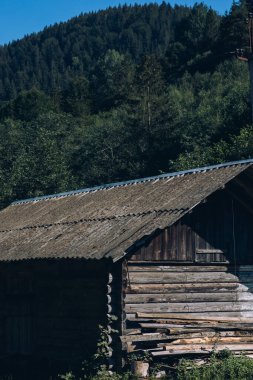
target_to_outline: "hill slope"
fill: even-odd
[[[116,8],[112,8],[96,13],[84,14],[69,21],[47,28],[40,33],[31,35],[21,40],[0,48],[0,98],[5,100],[15,97],[20,90],[27,90],[34,86],[49,93],[56,88],[63,88],[66,81],[79,75],[89,76],[96,65],[97,60],[101,57],[110,49],[116,50],[120,53],[128,55],[137,64],[143,55],[150,54],[165,56],[170,50],[170,46],[176,42],[185,44],[187,59],[193,58],[197,50],[201,49],[200,54],[209,43],[214,44],[217,37],[218,27],[220,19],[216,13],[201,5],[192,9],[181,6],[172,7],[164,2],[162,5],[152,4],[141,6],[124,6]],[[173,50],[175,55],[177,47],[182,50],[182,46],[178,46]]]
[[[233,4],[230,13],[222,17],[202,4],[192,7],[172,7],[167,4],[111,8],[105,11],[81,16],[0,48],[0,100],[0,185],[2,206],[12,200],[104,183],[151,175],[169,171],[253,156],[253,130],[251,126],[249,96],[249,81],[247,64],[238,61],[226,52],[247,45],[247,26],[244,21],[250,6],[246,0]]]

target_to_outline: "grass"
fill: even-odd
[[[154,380],[156,377],[156,372],[166,368],[166,376],[163,377],[164,380],[253,380],[253,359],[249,358],[243,354],[239,356],[234,355],[228,351],[223,351],[218,354],[213,354],[203,365],[199,365],[193,360],[188,360],[182,359],[175,365],[164,363],[152,364],[151,369],[151,374],[149,380]],[[82,371],[82,375],[76,375],[72,373],[67,373],[56,378],[59,380],[139,380],[129,371],[121,374],[108,371],[105,366],[100,367],[93,371],[94,367],[88,370],[87,365]],[[17,380],[16,377],[12,377],[12,375],[0,375],[0,380]],[[52,380],[52,377],[48,377],[48,380]],[[38,367],[38,373],[41,371]]]
[[[163,379],[166,380],[253,380],[253,360],[244,355],[235,356],[229,351],[225,350],[218,354],[214,354],[207,360],[205,364],[200,366],[193,360],[187,360],[183,359],[179,361],[178,366],[170,367]],[[90,375],[83,374],[83,377],[77,378],[71,373],[62,376],[61,379],[66,380],[136,380],[137,378],[129,372],[123,374],[111,373],[104,368],[95,375]],[[153,366],[153,375],[150,376],[150,380],[155,380],[155,369]],[[161,362],[158,367],[159,369],[163,366]]]

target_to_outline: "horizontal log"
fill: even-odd
[[[154,319],[154,313],[142,313],[136,312],[138,313],[127,313],[124,320],[127,323],[131,323],[152,322],[157,322],[157,323],[166,321],[173,324],[180,321],[180,323],[186,323],[185,316],[190,313],[156,313],[156,317]],[[247,319],[249,318],[253,318],[252,312],[243,312],[209,312],[204,315],[201,313],[191,313],[190,315],[195,316],[195,323],[199,318],[199,321],[203,323],[202,318],[206,318],[206,323],[211,324],[210,319],[214,318],[217,321],[222,318],[230,318],[239,320],[241,318]],[[181,314],[181,318],[173,319],[172,316],[173,315],[179,316],[177,315]],[[146,318],[139,317],[138,318],[138,314],[144,314]]]
[[[204,282],[200,283],[192,283],[184,284],[186,283],[173,284],[167,283],[169,284],[131,284],[126,290],[126,294],[149,294],[156,293],[154,294],[160,293],[164,294],[165,293],[185,293],[189,292],[193,293],[210,292],[208,293],[216,292],[214,293],[221,292],[246,292],[250,289],[248,286],[240,284],[239,282],[235,282],[227,283],[226,282],[220,283],[207,283]],[[253,287],[253,281],[252,283],[252,289]]]
[[[227,311],[232,312],[239,311],[252,311],[252,317],[253,315],[253,302],[247,301],[242,302],[209,302],[175,303],[154,303],[132,304],[125,304],[125,311],[128,313],[140,312],[147,313],[159,312],[174,313],[188,313],[203,312],[203,316],[208,312],[220,312]]]
[[[129,273],[136,272],[182,272],[180,273],[191,272],[195,273],[198,272],[207,272],[205,271],[214,272],[227,272],[229,271],[228,266],[220,265],[214,265],[216,266],[208,265],[190,265],[184,266],[176,265],[178,266],[169,265],[164,265],[129,265],[128,267],[128,271]]]
[[[200,317],[196,318],[196,314],[193,314],[194,319],[157,319],[151,322],[144,319],[139,322],[137,321],[138,326],[145,328],[145,326],[155,326],[153,325],[162,326],[169,326],[172,328],[178,328],[182,327],[185,328],[189,328],[189,329],[198,327],[199,328],[229,328],[238,329],[253,328],[253,322],[249,321],[252,319],[247,318],[247,322],[243,322],[239,320],[242,317],[237,318],[233,318],[229,317],[230,320],[222,320],[223,317],[215,318],[212,317],[212,320],[207,320]]]
[[[222,250],[218,249],[197,249],[195,250],[196,254],[225,254],[227,253],[227,249]]]
[[[129,278],[130,284],[165,284],[163,283],[173,284],[182,283],[180,284],[191,283],[223,283],[234,282],[253,283],[253,272],[246,272],[238,278],[235,274],[230,273],[218,272],[200,272],[196,273],[192,272],[186,273],[152,272],[129,272]]]
[[[253,342],[253,331],[250,335],[248,332],[236,334],[239,332],[224,332],[220,333],[214,332],[202,332],[196,333],[189,333],[174,335],[169,334],[171,333],[156,333],[133,335],[125,335],[120,338],[122,342],[137,342],[166,341],[174,341],[169,344],[199,344],[222,343],[228,343]],[[163,343],[158,345],[158,347],[163,347]]]
[[[233,351],[233,350],[240,351],[253,351],[253,343],[227,343],[225,344],[192,344],[186,345],[182,344],[182,345],[178,344],[173,346],[172,344],[165,345],[163,346],[165,351],[169,351],[173,352],[175,349],[176,351],[183,350],[193,350],[212,351],[223,350],[227,349]]]
[[[149,319],[166,319],[187,321],[206,321],[211,322],[215,321],[220,322],[224,322],[247,323],[253,323],[253,316],[251,317],[244,317],[238,316],[234,317],[230,315],[232,313],[228,313],[228,315],[216,315],[212,316],[208,315],[204,316],[200,314],[182,314],[184,315],[177,313],[145,313],[137,312],[136,315],[137,318]]]
[[[151,351],[150,354],[154,357],[165,357],[189,355],[209,355],[212,351],[194,350],[181,350],[175,351],[177,350],[170,352],[172,351],[168,351],[162,350],[164,351]]]
[[[143,330],[159,330],[164,329],[172,334],[175,334],[183,332],[190,332],[188,333],[195,332],[212,331],[216,331],[215,326],[209,325],[202,326],[194,325],[179,325],[173,324],[151,323],[140,323],[140,327],[141,326]]]
[[[169,334],[152,333],[150,334],[144,334],[128,336],[121,336],[120,338],[123,343],[130,342],[143,342],[156,341],[167,340],[171,340],[172,338],[167,335]]]
[[[165,320],[169,323],[185,323],[185,321],[184,316],[188,314],[184,313],[175,313],[178,314],[176,315],[181,314],[181,319],[173,320],[169,315],[168,319],[166,318],[165,313],[161,313],[159,314],[163,316],[160,319],[158,316],[155,318],[152,317],[148,318],[149,317],[142,318],[138,317],[138,314],[143,314],[147,315],[150,313],[127,313],[125,319],[123,320],[127,323],[155,322],[159,323],[160,322],[164,322]],[[240,311],[234,312],[216,312],[218,311],[212,312],[211,311],[208,313],[208,317],[214,318],[218,321],[219,318],[227,317],[232,318],[242,318],[242,313],[247,313],[243,317],[253,317],[251,312],[238,312]],[[203,317],[203,313],[194,313],[193,315],[197,318],[199,318]],[[166,314],[170,315],[173,313],[168,313]],[[207,321],[208,324],[211,321]]]
[[[194,349],[196,350],[192,350],[164,351],[158,351],[150,350],[150,354],[154,357],[162,357],[181,356],[198,355],[205,356],[209,356],[212,352],[213,354],[213,350],[208,350]],[[253,350],[244,350],[243,352],[246,356],[253,357]],[[232,353],[235,355],[241,355],[242,351],[243,350],[229,349],[234,352]],[[219,346],[216,350],[216,352],[218,352],[224,350],[224,348],[219,348]]]
[[[253,343],[253,338],[252,336],[234,337],[229,336],[225,337],[221,337],[216,335],[212,336],[198,337],[185,338],[181,338],[174,340],[171,344],[175,345],[182,344],[223,344],[242,343]]]
[[[177,328],[188,328],[188,326],[187,325],[183,325],[177,324],[177,325],[166,323],[149,323],[141,322],[139,325],[142,327],[140,328],[149,329],[157,329],[162,328],[166,329]],[[199,327],[195,325],[190,325],[190,327],[197,328],[195,327]],[[177,320],[176,323],[178,323]]]
[[[218,264],[214,265],[207,264],[203,265],[170,265],[166,263],[164,264],[160,263],[156,264],[143,264],[143,262],[138,265],[135,263],[128,263],[128,271],[131,272],[142,271],[140,272],[147,271],[158,271],[181,272],[202,272],[211,271],[218,272],[216,271],[223,272],[230,272],[235,273],[235,267],[231,265]],[[253,272],[253,265],[240,265],[236,267],[236,272]]]
[[[141,333],[141,329],[127,329],[126,331],[126,335],[130,335],[128,336],[133,335],[140,334]]]
[[[124,301],[129,304],[140,303],[161,303],[168,302],[172,303],[179,302],[177,303],[184,302],[210,302],[214,301],[219,302],[226,302],[249,301],[253,301],[253,294],[248,292],[237,293],[227,292],[223,292],[215,293],[217,292],[209,293],[190,293],[176,293],[163,294],[159,293],[141,294],[126,294]]]
[[[238,335],[245,333],[249,334],[253,333],[253,325],[249,326],[242,325],[217,325],[215,326],[210,327],[204,326],[206,327],[199,326],[199,328],[190,328],[186,326],[184,327],[186,328],[173,328],[173,327],[169,329],[170,333],[174,335],[189,332],[189,333],[196,332],[200,332],[202,333],[210,331],[218,332],[221,334],[227,332],[231,332],[238,333]]]
[[[253,336],[253,324],[249,326],[247,325],[228,325],[218,326],[220,325],[212,326],[208,326],[210,325],[195,327],[197,326],[190,326],[185,325],[185,326],[165,324],[160,327],[153,327],[149,330],[160,331],[168,331],[172,335],[188,334],[199,333],[203,336],[210,333],[213,334],[217,334],[217,333],[221,336]],[[148,330],[150,329],[144,325],[146,324],[141,324],[143,330]]]
[[[171,323],[171,321],[162,320],[159,324],[155,322],[151,323],[140,322],[139,325],[141,328],[148,329],[155,329],[164,328],[170,330],[174,329],[174,331],[182,329],[187,329],[190,331],[197,328],[205,330],[206,329],[229,329],[227,330],[233,329],[244,330],[248,328],[249,329],[253,328],[253,323],[245,323],[225,322],[224,323],[216,321],[212,321],[208,323],[204,321],[187,321],[173,320],[174,323]]]
[[[180,334],[177,339],[182,339],[190,337],[191,339],[194,338],[201,338],[206,337],[219,339],[224,338],[228,339],[233,338],[242,338],[244,339],[249,338],[251,343],[253,339],[253,332],[252,330],[250,331],[218,331],[220,332],[215,331],[209,332],[211,331],[203,331],[200,333],[191,333],[189,332],[184,334]],[[176,335],[172,334],[174,336],[178,336]]]

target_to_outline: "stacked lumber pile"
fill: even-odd
[[[201,265],[174,265],[149,263],[145,265],[141,263],[128,263],[127,285],[125,289],[124,305],[125,315],[125,328],[123,332],[122,341],[124,348],[129,352],[141,350],[147,350],[155,357],[165,356],[200,355],[207,355],[214,351],[228,349],[236,353],[244,352],[248,355],[253,355],[253,266],[239,266],[235,268],[229,265]]]
[[[208,355],[213,352],[228,349],[236,354],[243,352],[248,355],[253,357],[253,318],[213,317],[195,317],[194,315],[170,314],[166,313],[165,315],[153,313],[136,313],[136,319],[135,328],[129,329],[127,334],[121,338],[122,342],[126,344],[128,352],[144,350],[150,352],[152,356],[157,357],[173,356],[196,355]]]

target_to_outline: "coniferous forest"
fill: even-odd
[[[246,18],[251,10],[251,1],[241,0],[234,3],[230,11],[222,17],[202,3],[193,7],[179,6],[171,7],[169,3],[128,6],[123,6],[89,14],[83,14],[65,23],[57,24],[0,48],[0,202],[2,207],[13,200],[122,180],[233,160],[253,157],[253,129],[251,117],[248,64],[237,60],[233,52],[238,48],[245,48],[249,45]]]

